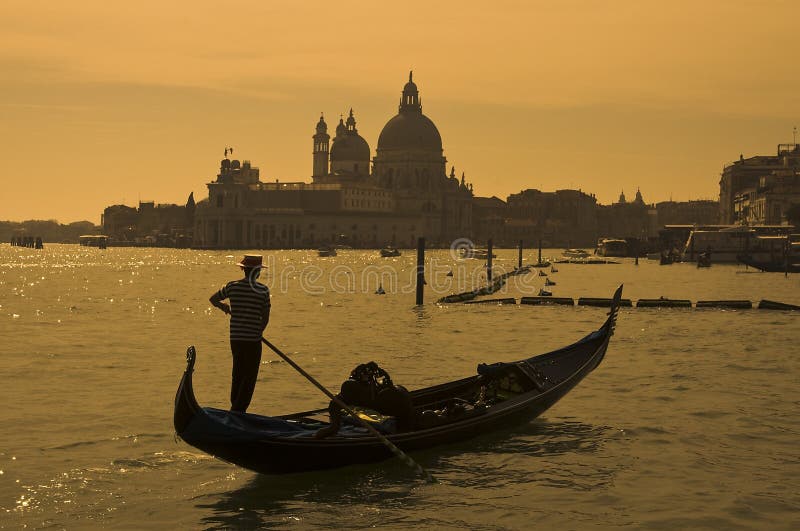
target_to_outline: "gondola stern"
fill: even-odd
[[[190,346],[187,350],[186,355],[187,366],[179,384],[175,399],[173,421],[175,429],[178,435],[182,434],[193,418],[201,409],[195,398],[192,383],[192,375],[196,359],[196,351],[194,346]]]

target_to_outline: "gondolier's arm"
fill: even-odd
[[[219,292],[216,292],[210,297],[209,302],[214,306],[218,308],[226,314],[230,314],[231,312],[230,306],[226,303],[223,303],[221,298]]]

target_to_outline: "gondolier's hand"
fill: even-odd
[[[231,309],[228,303],[220,303],[220,305],[218,306],[223,313],[230,315],[231,313]]]

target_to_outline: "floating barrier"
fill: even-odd
[[[544,296],[530,296],[528,297],[524,297],[520,300],[520,304],[529,305],[565,305],[574,306],[574,300],[571,298],[560,297]]]
[[[800,311],[800,306],[783,303],[774,301],[766,300],[761,300],[758,305],[758,309],[783,310],[789,310]]]
[[[479,300],[467,301],[463,304],[511,304],[516,305],[516,298],[500,298],[498,299],[491,299]]]
[[[751,301],[747,300],[715,300],[710,301],[698,301],[696,305],[697,308],[717,308],[740,309],[752,309],[753,305]]]
[[[692,304],[690,300],[674,299],[665,299],[662,298],[658,299],[639,299],[637,302],[636,307],[641,308],[691,308]]]
[[[610,298],[587,298],[583,297],[578,299],[577,305],[580,306],[607,307],[611,307],[612,299]],[[632,304],[630,299],[620,299],[620,307],[631,307]]]

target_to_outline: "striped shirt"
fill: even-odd
[[[270,296],[268,287],[257,282],[250,283],[247,279],[241,279],[229,283],[219,290],[218,295],[221,299],[229,299],[231,308],[230,329],[230,340],[258,341],[261,339],[264,327],[269,319],[270,305]],[[262,322],[262,312],[265,312],[266,322]]]

